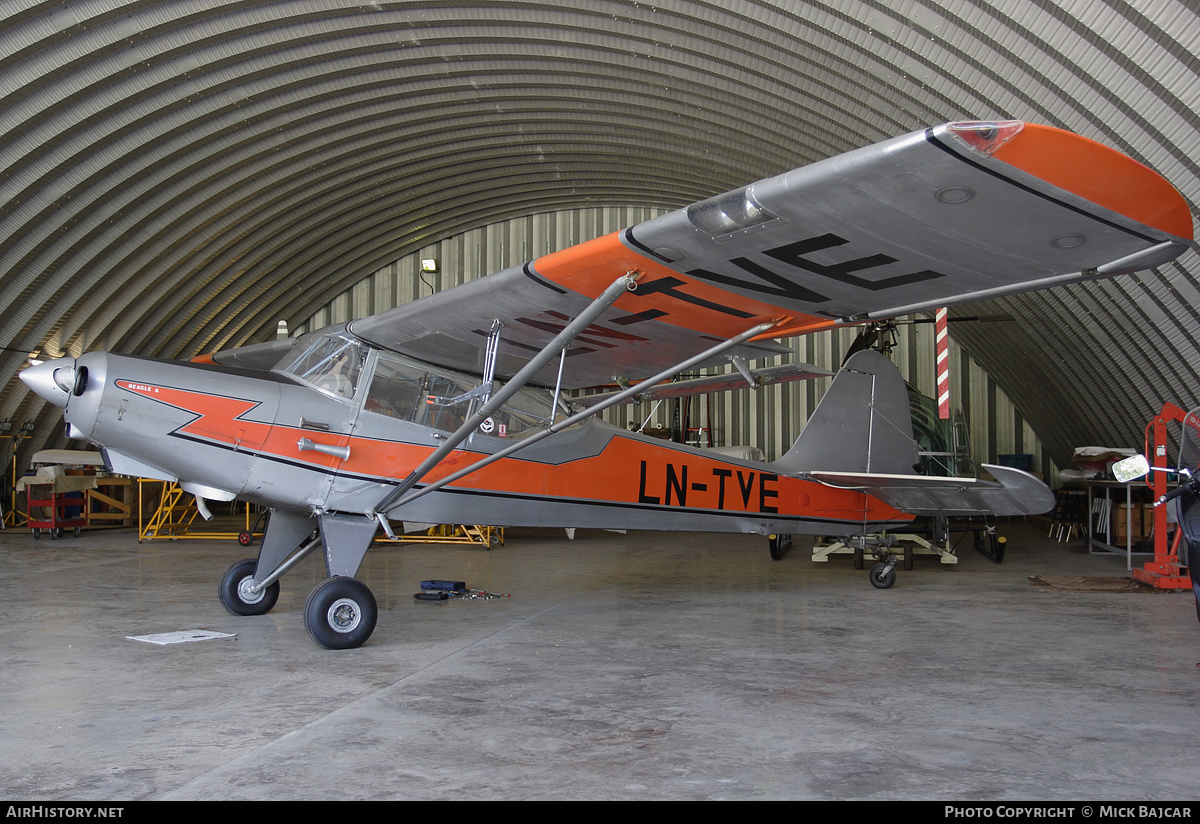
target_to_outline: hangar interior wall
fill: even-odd
[[[551,212],[495,223],[429,245],[390,264],[335,297],[291,333],[295,334],[374,314],[586,240],[621,229],[663,213],[663,209],[606,207]],[[789,449],[827,387],[830,379],[809,381],[702,396],[692,402],[690,425],[707,427],[710,446],[748,445],[757,447],[772,461]],[[1057,469],[1039,438],[997,383],[955,343],[951,329],[951,406],[960,407],[967,421],[974,463],[995,462],[1001,454],[1032,454],[1034,472],[1040,472],[1053,487],[1057,482]],[[931,323],[901,325],[893,358],[908,382],[924,394],[934,397],[936,386],[934,327]],[[805,362],[834,372],[858,333],[853,329],[840,329],[791,340],[791,362]],[[628,404],[608,411],[605,418],[618,426],[640,425],[649,418],[649,427],[667,426],[667,404]],[[423,257],[439,260],[439,271],[432,275],[419,270]],[[729,364],[696,374],[731,371]],[[763,366],[784,362],[778,359],[757,364]]]

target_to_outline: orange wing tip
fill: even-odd
[[[947,130],[975,152],[1001,161],[1060,189],[1085,199],[1096,205],[1169,235],[1189,241],[1194,239],[1192,215],[1182,195],[1164,178],[1152,169],[1114,149],[1092,140],[1058,128],[1018,121],[948,123]]]
[[[214,365],[216,364],[212,354],[204,354],[202,355],[198,355],[189,360],[190,362]]]

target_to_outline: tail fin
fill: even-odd
[[[919,458],[913,435],[908,389],[897,367],[884,355],[874,350],[863,350],[851,356],[836,376],[794,445],[776,464],[789,473],[820,471],[883,474],[914,474]]]
[[[900,510],[916,515],[1016,515],[1044,513],[1054,507],[1054,495],[1037,477],[1017,469],[982,464],[994,479],[929,477],[917,474],[918,452],[914,439],[908,389],[898,369],[881,353],[865,349],[851,356],[837,375],[793,447],[774,464],[787,474],[802,474],[831,485],[862,490]]]

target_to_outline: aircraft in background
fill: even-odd
[[[1054,128],[1009,121],[952,123],[920,131],[769,178],[623,230],[371,317],[289,339],[228,350],[196,362],[173,362],[95,351],[30,367],[20,377],[41,397],[64,408],[70,437],[99,444],[110,471],[178,482],[199,501],[240,498],[272,509],[259,557],[230,566],[220,585],[221,602],[236,615],[266,614],[278,598],[279,578],[303,557],[320,548],[330,577],[312,590],[303,612],[308,634],[327,649],[359,647],[374,630],[378,611],[371,591],[354,577],[378,529],[391,533],[390,521],[737,532],[767,535],[863,535],[905,523],[915,515],[1034,514],[1052,508],[1053,496],[1040,480],[1016,469],[984,465],[994,480],[920,476],[905,384],[887,357],[867,349],[849,358],[792,449],[773,463],[737,459],[611,427],[593,415],[630,398],[799,379],[820,373],[801,364],[754,371],[747,362],[789,351],[775,339],[904,315],[931,308],[1141,270],[1171,261],[1194,243],[1190,212],[1180,194],[1155,172],[1100,144]],[[662,387],[680,371],[731,360],[737,373]],[[615,384],[623,389],[574,401],[567,390]]]

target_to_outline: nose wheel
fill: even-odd
[[[362,645],[371,635],[375,627],[378,613],[375,599],[369,588],[355,578],[335,576],[321,583],[311,592],[304,610],[304,623],[310,637],[320,646],[335,650],[355,648]]]

